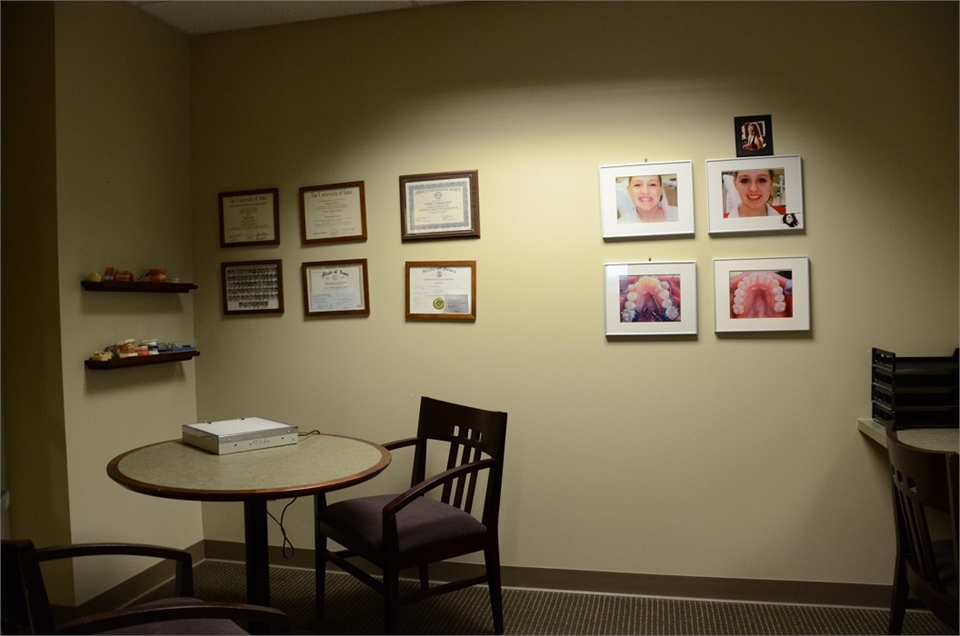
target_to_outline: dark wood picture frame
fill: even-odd
[[[222,308],[224,315],[272,314],[284,314],[282,262],[279,258],[269,260],[221,262]]]
[[[280,241],[279,226],[279,188],[273,188],[219,193],[219,213],[220,247],[225,248],[252,246],[279,245]]]
[[[410,261],[405,263],[405,315],[408,320],[474,321],[477,315],[476,302],[476,261]],[[453,305],[464,302],[463,293],[447,294],[451,291],[464,292],[461,281],[455,282],[461,288],[449,287],[457,269],[469,269],[469,296],[466,300],[465,311],[447,311]],[[426,270],[436,270],[436,284],[422,285],[428,278]],[[420,270],[421,280],[416,283],[412,282],[412,276],[416,270]],[[445,273],[439,270],[447,270],[447,281],[442,280]],[[429,310],[425,310],[427,305],[431,306]]]
[[[364,181],[351,182],[323,185],[299,187],[299,200],[301,241],[304,245],[346,242],[362,242],[367,240],[367,231]],[[307,197],[330,197],[329,204],[324,212],[329,215],[330,227],[308,227],[307,217],[310,212],[306,201]],[[358,209],[353,209],[351,196],[358,197]],[[335,227],[337,220],[341,227]]]
[[[367,259],[338,260],[305,262],[301,264],[301,277],[305,317],[314,317],[370,316],[370,309]],[[313,296],[319,292],[313,287],[311,276],[312,270],[325,270],[323,277],[330,276],[326,283],[330,289],[325,292],[326,297],[318,300],[317,307],[314,306]],[[359,269],[359,273],[355,279],[350,279],[350,270],[355,271]],[[341,305],[350,304],[353,308],[336,308]],[[319,305],[332,305],[332,308],[319,308]]]
[[[405,175],[399,176],[401,227],[401,241],[471,238],[480,238],[478,170]]]

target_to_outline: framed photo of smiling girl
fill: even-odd
[[[692,163],[688,161],[665,162],[600,166],[600,180],[602,235],[604,239],[642,238],[655,236],[694,235]]]
[[[802,180],[800,155],[730,159],[706,160],[708,199],[709,233],[785,231],[802,231],[804,226]]]

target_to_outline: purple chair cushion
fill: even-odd
[[[102,632],[106,634],[151,635],[246,635],[250,633],[245,631],[236,623],[227,619],[187,619],[183,620],[166,621],[144,624]],[[196,602],[200,599],[188,597],[173,597],[145,603],[137,607],[160,606],[170,604],[189,602]]]
[[[453,506],[431,499],[419,497],[396,514],[400,555],[439,546],[447,542],[461,540],[466,537],[482,537],[487,531],[485,526],[471,515]],[[332,527],[360,537],[372,550],[381,551],[383,542],[382,510],[386,504],[396,498],[397,494],[387,494],[346,500],[330,505],[320,513],[318,519]]]

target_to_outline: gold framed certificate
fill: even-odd
[[[406,319],[441,320],[465,320],[470,321],[476,319],[476,261],[415,261],[406,263]]]
[[[279,245],[279,193],[277,188],[253,190],[223,193],[219,194],[220,245],[222,248],[260,245]]]
[[[480,238],[480,229],[478,184],[478,171],[432,173],[400,176],[401,241],[462,238]]]
[[[305,262],[301,266],[305,316],[331,317],[336,316],[367,316],[370,312],[368,288],[367,259],[354,259],[352,260]]]
[[[318,244],[351,241],[365,241],[367,236],[364,181],[346,183],[301,187],[299,191],[301,238],[303,244]]]

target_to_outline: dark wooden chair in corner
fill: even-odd
[[[904,444],[897,437],[894,421],[886,423],[886,437],[892,476],[897,543],[897,552],[889,627],[889,634],[901,634],[910,591],[927,608],[957,633],[960,628],[960,609],[958,599],[958,453],[925,450]],[[949,516],[952,537],[943,539],[933,537],[929,528],[927,511],[933,509]]]
[[[3,540],[0,567],[2,574],[2,634],[83,634],[106,633],[141,634],[248,634],[235,621],[245,621],[259,629],[269,628],[276,634],[291,634],[290,620],[285,613],[271,608],[244,604],[204,602],[192,597],[194,590],[192,558],[189,552],[164,547],[138,544],[110,543],[77,544],[37,549],[31,541]],[[139,556],[172,560],[176,564],[175,593],[176,597],[82,617],[57,623],[51,607],[39,563],[59,559],[108,555]]]
[[[318,614],[322,615],[325,565],[321,555],[382,594],[385,602],[385,634],[397,632],[398,605],[486,582],[489,588],[495,634],[503,634],[503,619],[498,534],[498,520],[500,503],[507,414],[474,408],[421,397],[417,436],[383,445],[391,451],[414,446],[411,487],[403,493],[364,497],[342,501],[318,510],[316,517],[318,568]],[[429,586],[428,564],[482,551],[485,559],[485,573],[477,577]],[[400,571],[416,567],[419,572],[420,592],[400,598],[398,589]],[[432,453],[443,446],[446,456],[446,470],[427,477],[428,444]],[[481,472],[487,474],[480,519],[474,516],[473,505]],[[359,556],[379,568],[383,576],[382,583],[348,559]],[[327,537],[346,549],[336,551],[327,550]]]

